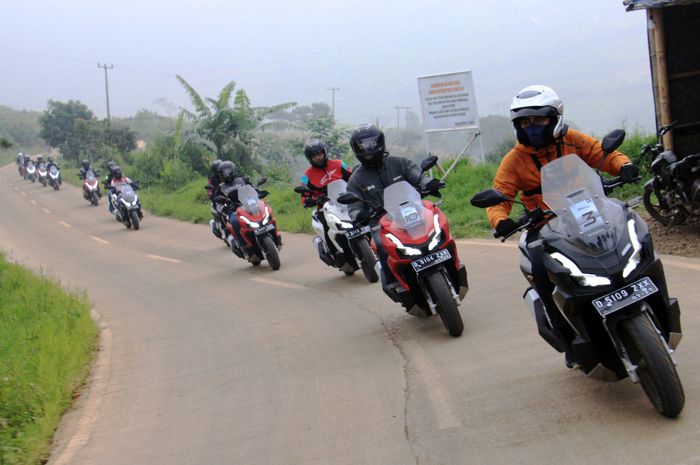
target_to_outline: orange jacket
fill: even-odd
[[[562,156],[576,154],[594,169],[600,164],[603,154],[600,142],[592,137],[570,128],[565,135],[555,143],[541,148],[528,147],[519,143],[504,156],[494,179],[494,188],[502,192],[509,197],[515,198],[518,192],[522,192],[520,200],[530,209],[538,207],[546,207],[542,199],[541,193],[528,192],[541,188],[540,173],[531,155],[536,156],[542,166],[550,161],[557,158],[557,144],[560,144],[560,152]],[[619,175],[620,169],[623,164],[632,162],[627,156],[618,151],[614,151],[608,155],[600,166],[600,169],[614,176]],[[498,205],[485,209],[491,225],[494,229],[500,221],[508,217],[512,208],[512,202],[505,202]]]

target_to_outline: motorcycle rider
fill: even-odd
[[[111,200],[111,194],[115,193],[114,189],[112,188],[111,184],[113,177],[113,169],[117,166],[115,160],[111,160],[106,163],[107,170],[107,174],[103,183],[104,186],[110,196],[110,201],[106,203],[108,204],[108,209],[110,213],[113,213],[113,206]]]
[[[421,169],[414,163],[405,157],[392,156],[386,151],[384,133],[374,125],[366,124],[357,127],[351,135],[350,140],[351,147],[360,164],[353,173],[348,183],[347,191],[373,205],[382,206],[384,189],[390,185],[403,180],[408,182],[421,192],[429,192],[439,195],[439,189],[445,185],[438,180],[421,173]],[[391,288],[397,285],[396,278],[390,270],[387,264],[388,255],[381,244],[381,238],[378,228],[373,228],[373,239],[376,246],[381,268],[382,284],[384,288]],[[363,223],[369,221],[371,226],[376,226],[379,218],[372,218],[365,202],[356,202],[349,205],[349,214],[353,222]]]
[[[109,175],[107,176],[111,177],[110,186],[110,193],[117,194],[121,185],[127,184],[131,186],[135,191],[138,187],[138,184],[127,177],[123,175],[122,168],[118,165],[114,164]],[[139,218],[143,219],[142,213],[139,209]],[[113,205],[110,209],[110,212],[113,212]],[[110,197],[110,204],[112,203]]]
[[[46,168],[48,172],[49,171],[52,165],[53,167],[54,165],[59,173],[58,178],[59,185],[62,185],[62,179],[60,173],[60,167],[54,160],[52,156],[48,157]]]
[[[319,213],[327,194],[327,186],[330,182],[341,179],[348,181],[353,173],[342,160],[329,160],[328,156],[329,150],[327,144],[318,138],[306,142],[304,149],[304,154],[311,166],[306,169],[300,179],[300,183],[311,190],[301,195],[302,204],[306,208],[316,207],[313,216],[323,225],[325,236],[325,242],[331,254],[337,252],[328,234],[329,229],[324,215]],[[319,255],[325,263],[332,262],[327,251],[322,249],[323,245],[319,242]],[[329,261],[324,260],[325,256]]]
[[[243,242],[240,232],[240,227],[236,210],[240,205],[238,198],[238,189],[243,186],[250,183],[247,177],[240,176],[237,166],[230,160],[220,162],[217,169],[220,182],[213,198],[214,204],[217,211],[223,212],[224,205],[226,204],[221,197],[227,198],[230,202],[229,207],[228,218],[235,235],[228,235],[227,240],[233,253],[240,257],[244,257],[241,245]]]
[[[83,159],[81,162],[81,167],[79,170],[78,175],[79,179],[84,180],[88,172],[91,170],[96,178],[99,176],[98,172],[91,166],[88,159]],[[98,182],[97,189],[97,194],[100,199],[102,195]]]
[[[639,175],[639,170],[626,155],[618,151],[605,155],[599,141],[590,136],[570,128],[563,121],[564,106],[561,100],[551,88],[541,85],[533,85],[524,88],[513,98],[510,108],[510,118],[513,124],[517,140],[516,146],[503,157],[494,179],[493,187],[512,199],[521,192],[520,199],[529,210],[537,208],[548,209],[542,198],[540,171],[543,166],[554,159],[575,153],[594,169],[600,169],[614,176],[620,176],[623,182],[634,181]],[[566,347],[566,364],[572,369],[576,363],[571,343],[575,335],[568,324],[564,321],[552,299],[553,286],[549,280],[544,265],[542,247],[528,247],[529,258],[531,262],[535,289],[542,299],[554,328],[559,334]],[[518,228],[519,224],[509,217],[513,203],[505,202],[486,209],[488,220],[499,236],[505,236]],[[528,232],[526,239],[527,244],[533,244],[540,236],[538,232]]]

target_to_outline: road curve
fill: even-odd
[[[626,381],[610,384],[590,380],[564,367],[563,358],[541,340],[521,299],[524,283],[517,268],[517,250],[495,241],[459,241],[460,256],[467,266],[471,289],[461,307],[466,330],[461,338],[449,338],[439,319],[416,319],[406,314],[359,274],[350,278],[323,265],[313,254],[310,236],[283,234],[282,269],[274,272],[264,263],[257,269],[236,258],[203,227],[146,215],[140,231],[129,231],[107,214],[105,205],[90,207],[77,188],[65,185],[58,193],[20,179],[13,165],[0,169],[0,245],[12,259],[52,274],[71,289],[86,289],[106,334],[92,385],[62,423],[49,464],[187,464],[380,464],[384,465],[429,464],[700,464],[699,359],[700,260],[664,258],[671,293],[680,299],[685,337],[676,354],[688,402],[679,419],[668,420],[655,413],[639,386]]]

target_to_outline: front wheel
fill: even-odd
[[[129,212],[130,220],[131,224],[134,230],[139,230],[140,226],[140,222],[137,210],[132,210]]]
[[[427,276],[426,284],[433,300],[437,307],[437,311],[441,318],[450,335],[454,337],[460,336],[463,331],[463,322],[455,301],[450,290],[450,284],[442,273],[437,272]]]
[[[58,191],[60,187],[58,183],[59,182],[55,182],[53,185],[54,190]]]
[[[665,226],[680,224],[685,221],[685,214],[681,212],[674,213],[664,198],[660,198],[656,190],[650,187],[644,188],[643,199],[643,205],[651,217],[660,223]]]
[[[263,239],[261,245],[264,250],[266,258],[268,262],[273,270],[277,270],[280,268],[281,264],[278,250],[275,244],[273,239],[270,235],[266,235]]]
[[[377,259],[372,250],[368,240],[360,240],[355,244],[356,250],[362,271],[363,271],[364,275],[368,281],[373,283],[378,281],[379,277],[375,269],[375,266]]]
[[[683,388],[673,362],[660,336],[646,315],[641,314],[632,318],[624,320],[620,323],[622,327],[620,337],[628,353],[632,363],[637,365],[637,372],[643,389],[647,396],[658,412],[667,417],[672,418],[677,417],[683,408],[685,400]]]
[[[92,191],[90,194],[90,199],[91,205],[96,206],[97,206],[99,201],[98,196],[96,191]]]

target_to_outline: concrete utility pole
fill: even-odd
[[[102,64],[98,63],[98,67],[104,69],[105,77],[106,104],[107,115],[107,119],[108,125],[110,122],[110,106],[109,102],[108,79],[108,75],[107,70],[113,68],[113,65]]]
[[[395,108],[397,112],[397,129],[400,128],[400,111],[401,109],[408,110],[412,107],[408,106],[395,106]]]
[[[335,102],[335,92],[340,90],[340,88],[338,87],[328,87],[327,90],[330,90],[332,93],[332,116],[334,122],[335,120]]]

